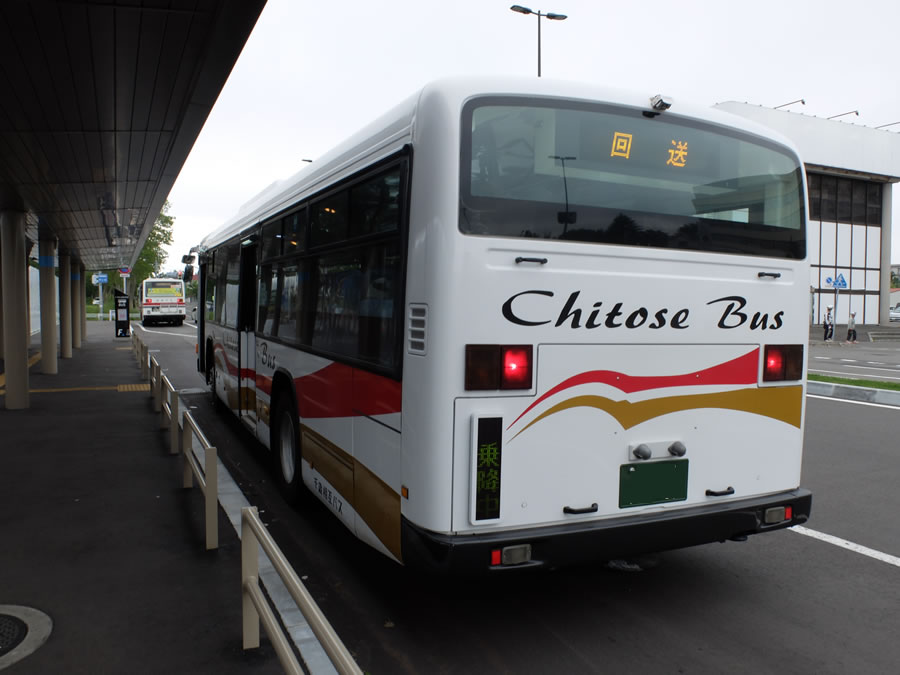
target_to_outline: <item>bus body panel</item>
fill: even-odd
[[[717,256],[683,253],[678,261],[665,251],[600,247],[590,256],[567,255],[562,244],[534,249],[499,247],[485,239],[482,253],[470,238],[459,257],[466,260],[451,313],[465,314],[466,298],[477,296],[485,311],[463,329],[465,344],[491,344],[502,334],[504,344],[534,346],[534,387],[527,392],[465,392],[459,379],[465,368],[464,354],[458,353],[445,360],[445,380],[455,379],[454,512],[451,531],[461,532],[480,527],[518,527],[571,520],[562,509],[598,504],[598,512],[578,518],[601,518],[640,512],[642,508],[619,509],[619,467],[636,461],[631,450],[644,442],[654,449],[651,461],[675,460],[664,448],[678,440],[686,446],[689,463],[687,500],[645,509],[674,509],[710,502],[704,491],[734,489],[734,494],[713,499],[740,499],[799,487],[805,388],[801,382],[760,386],[761,351],[766,344],[806,344],[807,309],[795,287],[805,279],[801,264],[750,260],[729,261]],[[474,415],[503,417],[502,516],[498,522],[475,526],[470,515],[473,483],[471,419]],[[525,269],[513,261],[519,256],[548,258],[539,269]],[[759,278],[759,271],[782,270],[780,279]],[[509,319],[538,324],[520,326]]]
[[[301,433],[303,482],[356,536],[403,563],[420,557],[485,567],[483,548],[527,534],[536,548],[562,547],[545,560],[579,560],[572,543],[596,542],[588,558],[602,557],[604,551],[648,550],[647,545],[672,548],[785,526],[760,523],[769,504],[794,504],[801,523],[809,512],[809,493],[799,489],[806,372],[791,382],[763,384],[761,371],[766,345],[806,345],[808,313],[803,289],[809,278],[805,260],[531,238],[503,238],[460,232],[460,112],[471,96],[527,93],[537,100],[558,97],[580,102],[605,101],[644,110],[648,102],[637,95],[561,83],[492,81],[485,89],[460,79],[428,87],[296,177],[267,191],[204,243],[214,247],[253,232],[262,222],[409,145],[412,156],[406,246],[404,328],[402,336],[402,383],[356,365],[314,354],[256,334],[250,376],[256,390],[257,438],[269,447],[273,384],[281,372],[294,392]],[[531,345],[534,383],[525,391],[469,391],[465,389],[466,345]],[[477,420],[502,418],[499,518],[475,517]],[[672,466],[686,482],[684,493],[667,486],[647,503],[623,503],[623,471]],[[736,129],[791,148],[789,144],[761,127],[715,111],[678,105],[678,114],[723,130]],[[216,364],[227,373],[228,330],[209,325],[206,335],[217,335]],[[645,543],[626,547],[629,529],[647,534]],[[642,444],[652,451],[650,460],[637,460],[633,450]],[[682,456],[669,450],[676,441],[686,448]],[[542,264],[516,262],[517,258],[547,260]]]

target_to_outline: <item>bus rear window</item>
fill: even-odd
[[[145,290],[147,297],[174,297],[179,298],[183,296],[183,283],[180,281],[167,282],[169,281],[148,281],[145,285]]]
[[[797,157],[784,147],[755,136],[668,113],[647,117],[641,110],[603,105],[508,99],[475,99],[464,107],[461,176],[460,230],[471,235],[568,240],[596,243],[695,250],[789,258],[805,258],[805,217],[801,167]]]

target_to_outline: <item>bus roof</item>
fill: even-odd
[[[465,101],[475,96],[508,95],[554,98],[608,103],[651,111],[650,100],[657,92],[641,92],[570,81],[541,78],[456,77],[432,81],[315,161],[306,165],[291,177],[273,183],[243,205],[235,215],[201,241],[200,252],[208,250],[235,237],[307,195],[352,173],[361,166],[369,165],[392,154],[414,139],[418,117],[432,107],[423,105],[426,100],[456,116]],[[671,109],[660,114],[694,119],[738,130],[774,141],[798,154],[794,144],[775,131],[742,117],[713,108],[675,100]]]

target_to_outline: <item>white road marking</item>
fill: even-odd
[[[151,330],[144,327],[139,324],[132,324],[132,330],[139,328],[146,333],[159,334],[174,336],[191,338],[195,338],[197,336],[192,333],[177,333],[158,330]]]
[[[790,528],[790,530],[837,546],[872,558],[887,563],[896,567],[900,567],[900,558],[830,535],[806,528],[802,526],[795,526]]]
[[[807,398],[811,398],[839,403],[868,406],[888,409],[893,410],[900,410],[897,406],[867,402],[865,401],[858,401],[847,399],[831,397],[832,396],[823,396],[811,394],[807,394]]]
[[[853,379],[852,374],[844,371],[835,371],[815,369],[810,369],[809,372],[814,374],[831,375],[843,376],[844,378]],[[883,375],[872,375],[880,380],[900,380],[900,377],[894,377]]]

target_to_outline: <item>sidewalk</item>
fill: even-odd
[[[202,493],[180,488],[180,459],[168,454],[167,441],[130,348],[130,339],[114,339],[110,324],[89,322],[85,341],[72,359],[59,360],[59,375],[42,375],[39,364],[30,369],[30,409],[0,412],[0,530],[3,534],[0,561],[0,627],[14,625],[15,605],[44,612],[53,621],[50,636],[29,655],[13,664],[0,643],[0,669],[16,675],[47,673],[282,673],[281,665],[263,632],[261,649],[243,652],[241,644],[240,542],[220,508],[219,513],[219,550],[205,551]],[[30,629],[24,644],[26,648],[36,632]]]
[[[869,324],[857,326],[858,344],[870,344],[882,342],[889,343],[896,343],[895,346],[900,347],[900,322],[894,322],[889,325]],[[811,345],[837,345],[846,344],[847,330],[846,324],[835,324],[833,341],[826,343],[824,339],[824,330],[822,324],[810,325],[809,341]]]

